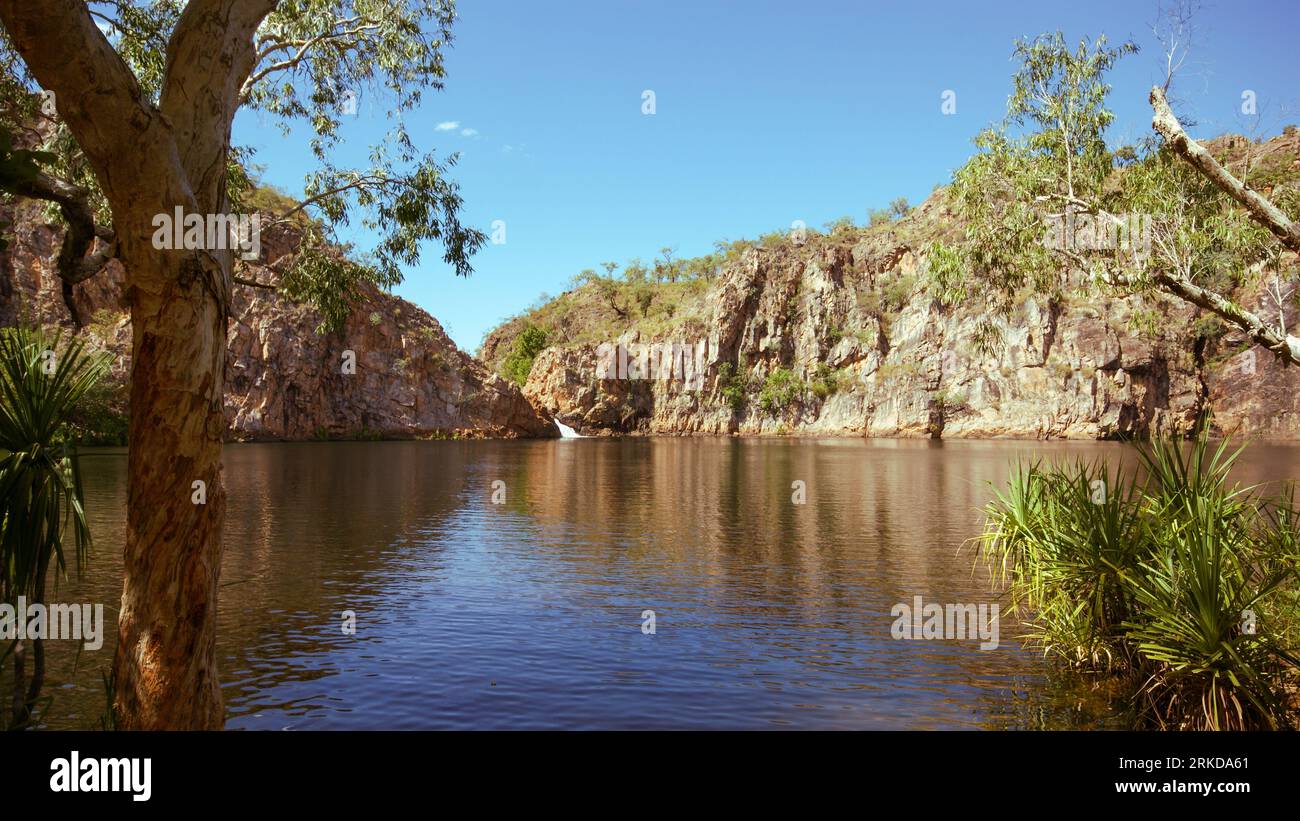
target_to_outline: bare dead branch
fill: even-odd
[[[1285,213],[1266,198],[1244,184],[1223,167],[1208,150],[1188,136],[1168,105],[1164,90],[1159,87],[1152,87],[1150,101],[1154,111],[1153,126],[1173,151],[1246,209],[1252,219],[1270,231],[1290,250],[1300,252],[1300,226],[1290,220]]]
[[[1157,285],[1191,303],[1210,311],[1246,332],[1253,340],[1277,354],[1285,364],[1300,364],[1300,337],[1293,336],[1274,328],[1258,316],[1220,295],[1202,288],[1183,276],[1161,272],[1155,275],[1154,280]]]

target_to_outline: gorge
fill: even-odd
[[[976,351],[979,311],[944,306],[928,283],[928,253],[934,241],[954,237],[959,229],[942,187],[901,217],[879,224],[769,234],[757,241],[733,243],[713,259],[713,271],[654,282],[592,277],[488,333],[476,358],[460,350],[427,311],[370,285],[340,331],[321,332],[318,312],[265,288],[237,287],[228,337],[226,413],[231,441],[440,437],[545,437],[558,435],[554,419],[585,435],[786,434],[948,438],[1113,439],[1190,430],[1203,415],[1211,415],[1218,431],[1274,440],[1300,440],[1300,372],[1193,307],[1169,297],[1085,297],[1056,303],[1027,292],[994,353]],[[4,207],[15,240],[0,256],[0,321],[72,326],[80,319],[95,342],[117,356],[113,371],[123,413],[131,329],[122,304],[120,266],[111,260],[103,274],[66,288],[55,272],[61,232],[35,203],[21,200]],[[691,347],[690,378],[645,379],[609,363],[611,351],[684,342]],[[263,236],[253,279],[274,285],[298,238],[290,228]],[[512,347],[526,328],[540,329],[546,340],[520,385],[501,375]],[[1300,176],[1300,135],[1274,137],[1256,152],[1286,179]],[[1296,318],[1295,299],[1270,307],[1266,271],[1236,299]],[[1294,291],[1297,267],[1294,253],[1284,255],[1279,278]],[[356,374],[345,373],[337,364],[348,350],[356,356]],[[1228,137],[1213,144],[1229,154],[1245,140]]]

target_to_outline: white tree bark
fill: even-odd
[[[1154,111],[1153,127],[1176,154],[1245,208],[1251,218],[1269,230],[1290,250],[1300,252],[1300,225],[1290,220],[1284,212],[1266,198],[1246,186],[1219,163],[1208,150],[1188,136],[1169,106],[1163,88],[1152,87],[1149,99]],[[1162,273],[1155,278],[1157,283],[1170,292],[1219,316],[1249,334],[1253,339],[1278,355],[1284,363],[1300,364],[1300,338],[1288,333],[1284,327],[1272,327],[1260,317],[1220,295],[1201,288],[1186,278],[1175,274]]]

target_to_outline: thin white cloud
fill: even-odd
[[[461,135],[465,137],[473,137],[478,135],[478,130],[471,128],[466,128],[461,131]]]
[[[459,121],[447,121],[439,123],[435,127],[435,131],[454,131],[460,127]]]

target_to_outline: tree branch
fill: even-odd
[[[1106,271],[1098,277],[1105,285],[1130,291],[1141,291],[1153,284],[1162,290],[1212,313],[1246,333],[1252,340],[1273,352],[1286,364],[1300,364],[1300,338],[1286,333],[1284,329],[1274,328],[1257,315],[1222,296],[1197,285],[1185,276],[1162,271],[1154,274],[1149,283],[1136,276]]]
[[[1255,341],[1277,354],[1285,363],[1300,364],[1300,337],[1292,336],[1271,326],[1258,316],[1220,295],[1202,288],[1183,276],[1161,272],[1154,276],[1155,283],[1175,295],[1215,314],[1243,330]]]
[[[227,153],[231,124],[240,101],[240,89],[254,66],[256,55],[253,38],[262,21],[274,10],[278,0],[190,0],[180,17],[169,41],[160,107],[172,126],[180,159],[200,211],[217,212],[224,210]]]
[[[278,0],[189,0],[180,16],[169,40],[159,106],[171,129],[180,166],[196,211],[216,215],[228,211],[227,179],[231,126],[240,101],[240,91],[256,60],[254,37],[263,20],[274,10]],[[229,310],[233,255],[227,250],[209,250],[204,253],[205,285],[225,311]]]
[[[293,56],[267,66],[252,73],[244,83],[241,92],[241,99],[246,99],[256,84],[271,74],[296,67],[304,60],[314,47],[324,42],[331,42],[357,36],[365,32],[379,29],[379,23],[365,23],[354,28],[336,32],[331,29],[314,37],[304,40],[280,41],[260,51],[256,58],[256,64],[260,65],[263,60],[276,52],[297,47],[297,51]],[[354,17],[344,20],[335,22],[333,26],[349,25],[363,18]]]
[[[93,211],[89,204],[88,192],[83,188],[52,176],[43,171],[30,180],[21,180],[12,186],[13,193],[30,198],[50,201],[58,204],[67,226],[57,263],[59,276],[70,285],[79,283],[96,274],[116,253],[116,237],[111,228],[96,225]],[[85,254],[97,238],[105,241],[105,246],[89,256]]]
[[[38,4],[25,0],[0,0],[0,21],[39,85],[54,92],[58,111],[71,130],[116,212],[129,213],[132,205],[143,201],[164,203],[177,193],[175,179],[167,172],[176,153],[170,134],[152,106],[148,103],[134,75],[96,25],[84,0],[46,0]],[[136,164],[123,164],[123,146],[132,146],[131,154],[149,166],[153,173],[142,173]],[[133,234],[149,230],[147,220],[139,226],[118,225],[116,229]]]
[[[1167,145],[1179,156],[1245,208],[1252,218],[1271,232],[1290,250],[1300,252],[1300,225],[1291,221],[1283,211],[1257,192],[1249,188],[1228,171],[1200,144],[1188,136],[1168,105],[1164,90],[1158,86],[1152,88],[1149,99],[1154,111],[1153,127],[1165,140]]]
[[[305,44],[309,40],[297,39],[284,40],[278,33],[272,32],[257,39],[257,64],[278,51],[291,49]],[[351,25],[361,20],[360,15],[333,22],[330,27]]]
[[[279,287],[273,284],[265,283],[235,275],[232,278],[232,282],[236,284],[263,289],[273,291],[278,291]]]
[[[275,225],[287,222],[290,217],[323,200],[349,190],[371,188],[382,190],[389,187],[395,187],[402,188],[401,181],[375,174],[368,174],[353,181],[330,189],[305,199],[289,210],[273,218],[270,224]]]

